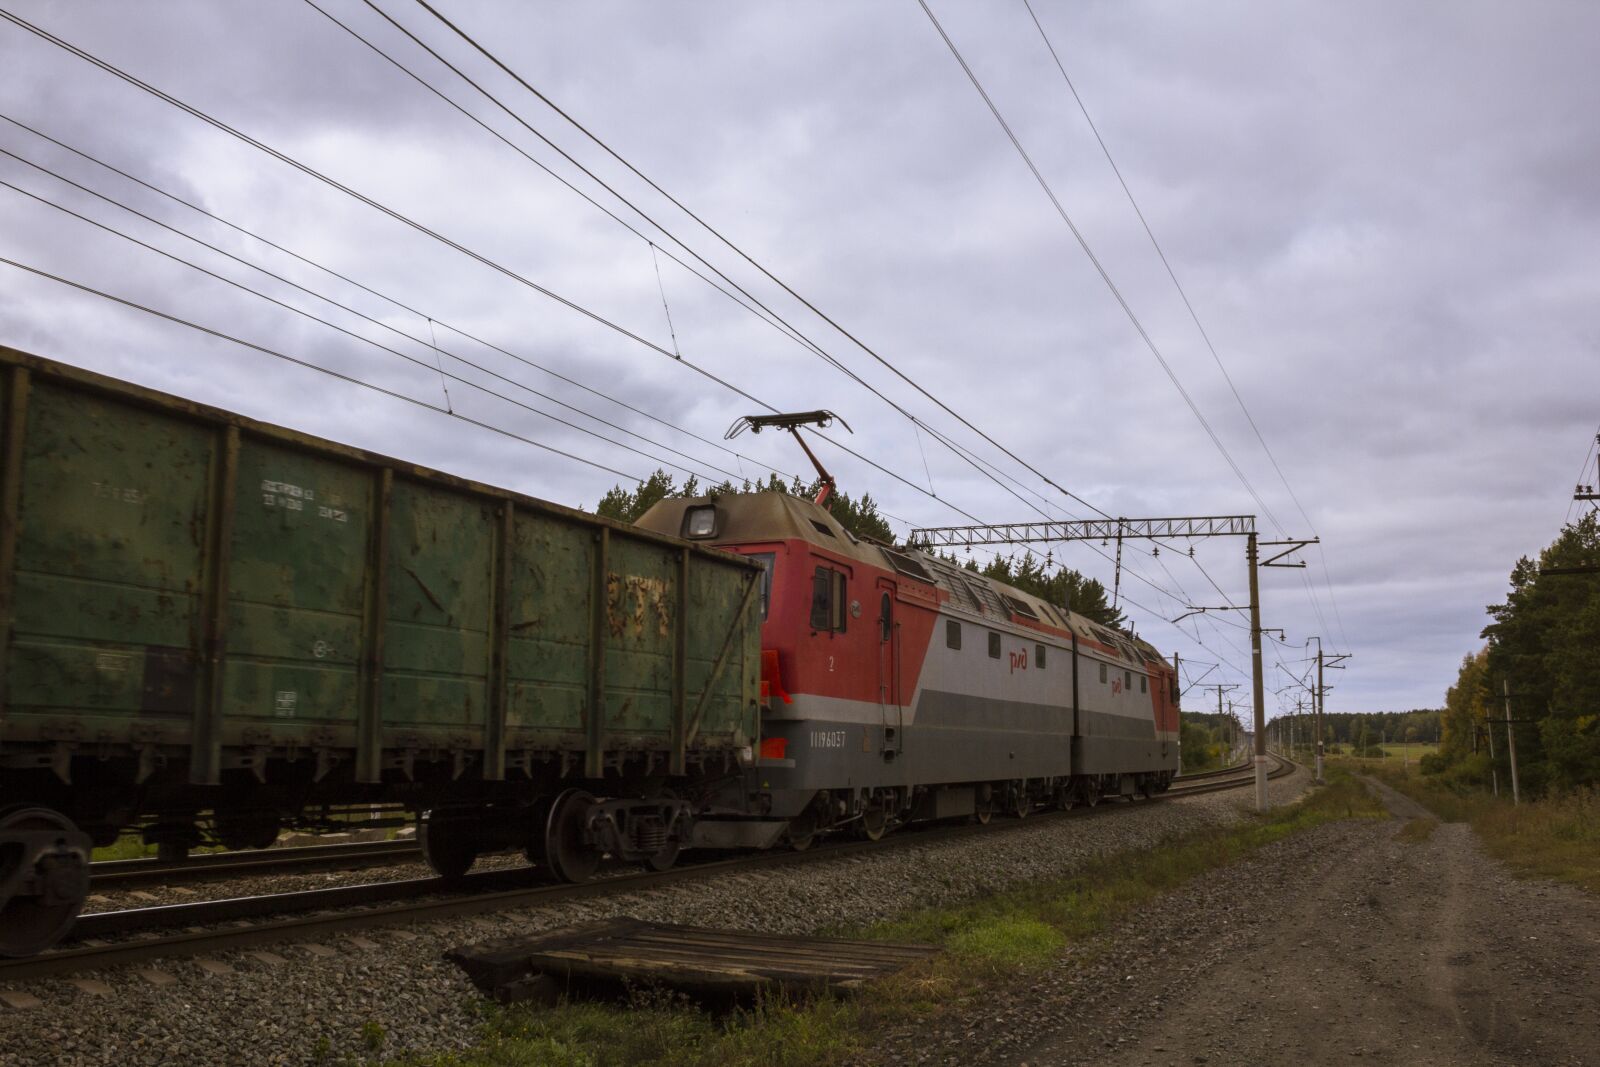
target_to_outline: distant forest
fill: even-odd
[[[1409,711],[1357,713],[1328,713],[1323,716],[1324,742],[1328,753],[1378,754],[1381,745],[1387,743],[1438,744],[1441,737],[1441,711],[1436,709],[1416,709]],[[1232,714],[1184,711],[1180,737],[1184,751],[1184,768],[1191,772],[1219,765],[1224,762],[1229,743],[1250,728],[1250,712],[1236,709]],[[1286,726],[1292,720],[1307,742],[1313,737],[1314,719],[1308,712],[1272,720]]]
[[[1523,557],[1512,567],[1506,601],[1487,607],[1491,620],[1482,633],[1488,644],[1463,659],[1456,683],[1446,694],[1440,752],[1423,764],[1425,769],[1456,790],[1485,789],[1497,772],[1503,781],[1508,771],[1505,718],[1510,710],[1523,792],[1536,796],[1600,785],[1600,516],[1593,512],[1567,526],[1536,560]]]

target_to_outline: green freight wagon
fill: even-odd
[[[272,426],[0,346],[0,953],[35,952],[69,925],[85,893],[87,849],[135,828],[171,853],[211,840],[229,847],[265,846],[286,825],[323,825],[339,812],[381,805],[420,815],[423,849],[438,872],[461,874],[479,852],[518,846],[559,878],[586,878],[603,853],[660,866],[672,862],[719,784],[737,779],[757,743],[760,678],[758,567],[724,553]]]

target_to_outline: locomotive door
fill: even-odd
[[[877,625],[879,698],[882,730],[882,754],[886,761],[895,759],[903,744],[903,712],[900,679],[899,631],[895,616],[896,584],[890,579],[879,579],[877,583],[878,603]]]

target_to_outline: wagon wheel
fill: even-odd
[[[431,811],[424,813],[419,821],[417,837],[424,859],[432,870],[442,878],[453,879],[462,877],[474,865],[478,852],[477,843],[467,824],[461,820],[438,820]]]
[[[585,881],[594,874],[600,864],[601,854],[584,840],[584,821],[595,799],[590,793],[571,787],[558,795],[552,803],[544,832],[544,859],[552,875],[560,881],[575,883]]]
[[[266,849],[276,841],[281,829],[281,822],[275,813],[267,812],[217,812],[213,820],[213,833],[219,842],[229,851]]]
[[[644,862],[646,867],[653,871],[660,872],[670,869],[675,863],[681,851],[681,842],[671,839],[668,843],[646,858]]]
[[[51,848],[44,850],[27,847],[0,850],[0,885],[11,883],[14,878],[31,873],[38,880],[40,893],[29,896],[16,896],[0,903],[0,956],[19,957],[34,955],[53,944],[72,926],[88,893],[89,840],[64,816],[47,808],[19,806],[0,810],[0,840],[10,831],[42,832],[55,835]],[[24,864],[31,864],[31,872],[24,871]]]

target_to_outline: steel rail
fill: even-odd
[[[1253,770],[1253,763],[1246,761],[1246,762],[1206,771],[1178,775],[1172,780],[1173,784],[1245,772]]]
[[[95,862],[90,866],[91,890],[132,888],[140,885],[169,884],[187,881],[248,875],[342,869],[420,861],[420,849],[414,841],[378,841],[197,854],[181,861],[164,861],[152,858]]]
[[[24,959],[0,959],[0,982],[19,981],[79,971],[98,970],[154,959],[234,950],[265,943],[289,942],[385,925],[467,916],[581,898],[597,898],[732,873],[844,858],[885,849],[923,845],[991,833],[1009,833],[1062,818],[1105,815],[1119,807],[1098,805],[1093,808],[1039,813],[995,825],[957,825],[901,834],[879,841],[854,841],[826,844],[804,851],[769,852],[697,864],[689,863],[661,872],[639,871],[577,884],[511,885],[528,880],[530,869],[486,872],[456,880],[433,878],[91,914],[80,918],[65,947]],[[1151,799],[1156,801],[1249,786],[1251,776],[1177,789]],[[112,943],[81,943],[98,938],[172,926],[189,927],[184,932]],[[224,929],[194,930],[197,924],[231,922],[307,910],[313,914]],[[1276,755],[1279,764],[1268,777],[1287,775],[1297,765]],[[363,904],[379,906],[329,913],[325,909]],[[435,899],[416,900],[423,893]]]

